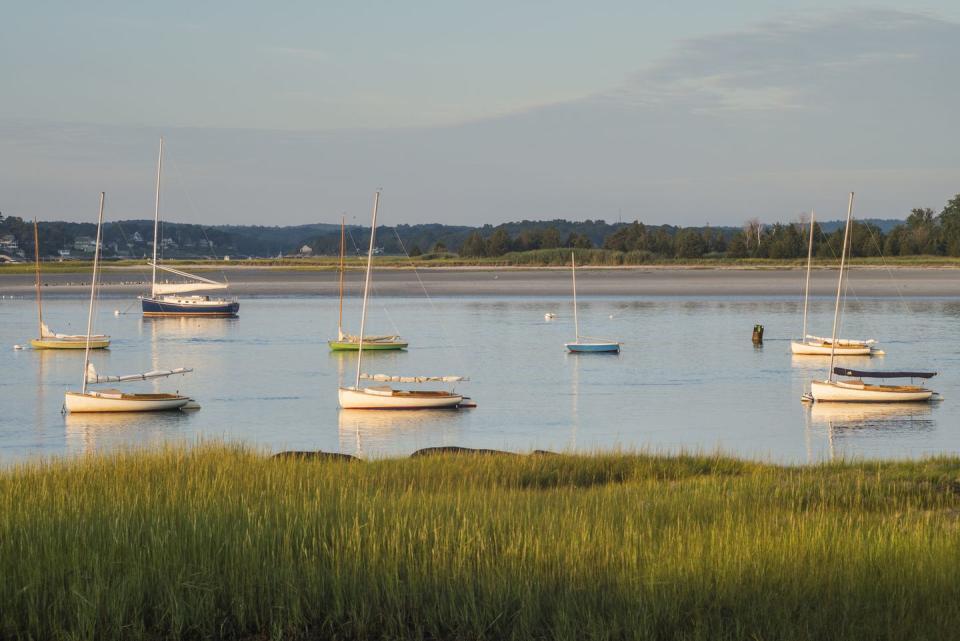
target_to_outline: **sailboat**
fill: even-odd
[[[912,380],[910,385],[866,384],[863,379],[928,379],[936,375],[935,372],[901,371],[871,371],[857,370],[834,366],[835,358],[839,352],[836,337],[843,286],[843,270],[848,249],[854,193],[849,194],[848,210],[841,254],[840,278],[838,284],[835,306],[828,378],[822,381],[812,381],[809,393],[804,395],[803,400],[819,402],[907,402],[930,401],[936,393],[921,385],[915,385]],[[838,380],[836,376],[845,376],[847,380]]]
[[[35,284],[38,313],[39,337],[30,341],[31,345],[34,349],[85,349],[88,343],[88,337],[84,335],[70,335],[53,332],[45,323],[43,319],[40,267],[38,225],[34,218],[35,271]],[[89,344],[91,349],[102,349],[108,347],[110,343],[110,337],[102,334],[90,336]]]
[[[343,409],[421,409],[460,408],[466,399],[463,395],[452,391],[440,390],[431,391],[415,390],[399,390],[387,385],[381,385],[361,387],[361,380],[368,380],[385,383],[392,382],[415,383],[437,382],[454,383],[467,380],[459,376],[403,376],[369,375],[362,372],[363,353],[366,349],[364,333],[371,278],[373,253],[380,193],[376,191],[375,196],[364,288],[358,348],[355,385],[351,387],[339,386],[338,391],[339,406]]]
[[[65,392],[64,407],[67,412],[139,412],[181,409],[193,400],[178,393],[132,394],[113,389],[90,390],[88,386],[102,383],[144,380],[191,372],[190,368],[180,368],[172,370],[159,370],[138,374],[118,376],[100,376],[90,361],[91,340],[98,271],[101,232],[105,194],[101,192],[91,288],[88,317],[82,385],[80,392]]]
[[[801,339],[791,341],[791,352],[795,355],[830,355],[832,348],[837,355],[853,356],[883,355],[884,351],[878,348],[875,340],[830,339],[807,334],[807,327],[808,305],[812,259],[813,242],[815,227],[815,214],[811,212],[808,246],[808,255],[804,296],[803,325]],[[843,276],[841,264],[841,281]]]
[[[620,350],[620,343],[615,341],[586,337],[581,337],[579,330],[578,311],[576,287],[576,278],[575,253],[571,251],[572,269],[573,295],[573,307],[575,326],[575,332],[576,338],[574,342],[566,343],[565,346],[570,352],[583,353],[587,352],[598,353],[618,353]]]
[[[223,283],[158,264],[157,252],[162,240],[159,236],[159,221],[160,191],[163,155],[163,140],[161,137],[156,181],[155,214],[153,241],[153,259],[149,264],[152,268],[151,290],[150,295],[141,297],[143,317],[181,317],[185,316],[206,317],[236,317],[240,306],[237,301],[220,298],[212,298],[208,295],[184,295],[190,292],[228,289],[228,285]],[[174,283],[157,283],[157,269],[191,281]]]
[[[334,351],[356,351],[360,349],[361,342],[359,337],[348,334],[343,331],[343,314],[344,280],[345,267],[344,263],[345,253],[345,218],[341,219],[341,233],[339,271],[339,302],[338,335],[337,339],[328,341],[329,348]],[[384,335],[382,336],[364,336],[362,341],[363,349],[368,351],[379,350],[403,350],[409,345],[397,335]]]

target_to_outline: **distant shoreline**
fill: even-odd
[[[578,272],[578,293],[583,296],[800,296],[803,288],[803,269],[782,267],[618,266],[614,267],[586,267]],[[375,274],[376,293],[380,296],[424,296],[424,287],[430,296],[492,296],[507,297],[568,296],[570,292],[569,269],[564,267],[499,267],[478,266],[420,269],[383,268]],[[224,268],[205,266],[207,275],[224,277],[230,284],[229,295],[241,296],[337,296],[337,272],[329,270],[232,265]],[[960,297],[960,272],[953,267],[854,267],[849,284],[858,297]],[[105,269],[101,275],[102,295],[106,297],[134,297],[149,290],[149,268],[118,267]],[[89,275],[82,272],[43,273],[43,295],[62,296],[83,296],[89,284]],[[28,272],[6,273],[0,268],[0,296],[32,297],[34,293],[34,275]],[[816,268],[811,278],[811,293],[816,296],[833,296],[836,290],[836,269]],[[347,296],[358,296],[362,282],[362,271],[353,269],[346,273]]]

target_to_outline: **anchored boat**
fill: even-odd
[[[149,263],[152,268],[151,295],[140,297],[143,317],[236,317],[240,306],[237,301],[206,295],[185,295],[191,292],[221,290],[229,288],[227,284],[158,264],[158,247],[162,241],[159,235],[159,221],[160,191],[163,156],[163,141],[161,137],[156,183],[155,208],[155,219],[153,241],[153,260]],[[187,280],[187,282],[165,283],[157,283],[157,269]]]
[[[361,387],[361,380],[414,383],[435,382],[455,383],[467,379],[457,376],[431,376],[409,377],[378,375],[370,376],[362,373],[363,354],[366,350],[364,333],[371,278],[373,253],[380,193],[376,191],[375,197],[367,262],[357,352],[357,365],[355,385],[351,387],[339,386],[338,391],[339,406],[343,409],[386,409],[407,410],[418,409],[459,408],[465,400],[464,396],[454,391],[438,390],[405,390],[395,389],[389,385],[382,385]]]
[[[35,349],[86,349],[88,342],[86,335],[70,335],[53,332],[43,320],[39,250],[38,224],[34,218],[35,271],[35,279],[36,297],[38,312],[39,338],[31,339],[31,346]],[[99,334],[89,337],[90,349],[102,349],[108,347],[110,343],[110,336]]]
[[[844,356],[857,356],[884,355],[883,351],[876,346],[876,341],[872,339],[866,340],[830,339],[807,334],[807,322],[813,243],[815,227],[815,215],[811,211],[810,228],[808,246],[808,256],[804,297],[803,322],[803,328],[800,340],[791,341],[791,352],[795,355],[816,355],[827,356],[833,353]],[[839,278],[842,283],[844,275],[842,261]]]
[[[343,312],[345,259],[345,219],[341,219],[341,234],[339,272],[339,302],[338,339],[327,341],[331,351],[358,351],[362,343],[364,350],[370,351],[383,350],[401,350],[407,348],[408,342],[403,340],[397,335],[364,336],[362,342],[359,336],[354,336],[343,332]]]
[[[581,337],[579,330],[575,262],[575,253],[571,251],[572,269],[573,297],[573,309],[574,315],[576,340],[570,343],[566,343],[565,346],[570,352],[585,353],[619,353],[620,349],[620,343],[615,341],[604,339],[585,337]]]
[[[179,394],[159,393],[147,394],[127,393],[114,389],[89,390],[90,385],[106,383],[145,380],[190,372],[190,368],[180,368],[172,370],[158,370],[139,374],[119,376],[99,376],[90,360],[92,330],[98,271],[101,232],[105,194],[101,192],[90,299],[89,305],[82,388],[80,392],[65,392],[64,407],[67,412],[141,412],[179,409],[191,402],[191,398]]]
[[[835,358],[838,353],[838,342],[836,337],[843,287],[843,270],[849,247],[850,228],[854,193],[849,194],[848,211],[841,255],[840,278],[838,284],[835,306],[828,378],[822,381],[812,381],[809,393],[804,394],[803,401],[826,402],[887,403],[930,401],[936,393],[920,385],[900,385],[870,384],[863,382],[864,378],[890,379],[895,378],[926,379],[933,377],[936,373],[909,371],[896,371],[874,372],[850,369],[834,366]],[[848,377],[848,380],[836,380],[837,375]]]

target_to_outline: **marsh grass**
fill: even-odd
[[[400,639],[945,639],[960,631],[960,460],[943,458],[904,463],[844,463],[805,467],[781,467],[710,456],[664,457],[622,454],[583,456],[441,456],[357,463],[271,458],[243,447],[205,445],[22,464],[0,474],[0,637],[40,639],[287,638]]]

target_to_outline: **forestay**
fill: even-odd
[[[170,370],[155,370],[143,373],[137,374],[114,376],[99,376],[92,363],[87,363],[86,382],[89,384],[94,384],[118,382],[134,381],[165,377],[177,374],[185,374],[193,371],[193,368],[178,368]]]

